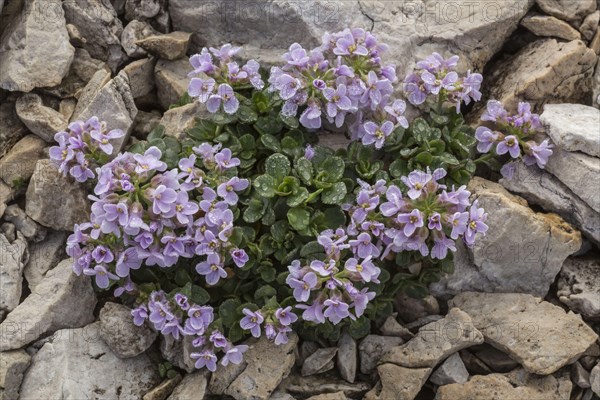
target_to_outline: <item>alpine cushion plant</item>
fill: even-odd
[[[499,155],[518,152],[508,136],[516,136],[526,162],[541,162],[549,154],[539,146],[522,141],[537,127],[536,118],[524,105],[518,117],[499,116],[495,120],[505,134],[478,130],[477,137],[461,116],[461,106],[480,99],[481,74],[456,72],[457,56],[446,59],[436,53],[417,63],[415,71],[399,83],[393,66],[381,62],[387,47],[362,28],[324,35],[322,45],[309,51],[294,43],[283,57],[284,63],[265,73],[253,59],[241,66],[234,58],[241,50],[228,44],[191,56],[189,92],[175,107],[197,100],[207,111],[181,141],[165,135],[162,126],[115,158],[109,141],[122,136],[96,119],[71,125],[68,132],[59,132],[50,154],[62,172],[77,180],[94,183],[90,221],[76,226],[66,245],[75,273],[92,276],[97,288],[110,291],[131,307],[134,324],[146,324],[177,341],[189,336],[195,350],[190,354],[197,368],[216,370],[218,364],[240,363],[248,346],[240,343],[244,338],[264,336],[276,344],[286,343],[293,332],[308,338],[336,340],[344,329],[357,338],[369,333],[372,321],[391,312],[394,295],[401,290],[415,297],[427,295],[427,285],[453,269],[452,256],[459,240],[471,247],[487,230],[486,215],[464,186],[475,173],[476,162],[490,163],[491,154],[475,160],[475,144],[481,152],[495,144]],[[333,150],[319,144],[319,130],[343,130],[352,141],[346,149]],[[421,116],[410,122],[404,115],[409,103],[421,110]]]

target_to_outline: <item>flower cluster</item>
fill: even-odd
[[[50,148],[49,153],[51,159],[57,165],[60,172],[65,176],[70,175],[78,182],[84,182],[95,177],[93,169],[99,164],[106,161],[113,152],[114,149],[111,140],[121,138],[126,134],[123,131],[118,129],[107,131],[107,124],[96,117],[93,117],[86,121],[76,121],[70,124],[67,131],[62,131],[55,134],[54,138],[59,145]]]
[[[197,98],[201,103],[205,103],[209,112],[215,113],[222,108],[227,114],[234,114],[238,109],[240,104],[233,89],[250,85],[259,90],[265,86],[259,73],[259,64],[254,60],[250,60],[241,67],[232,58],[242,49],[226,44],[219,49],[213,48],[203,48],[200,54],[193,55],[189,60],[194,69],[189,75],[191,79],[188,89],[188,94],[193,98]]]
[[[456,55],[445,60],[440,54],[434,52],[433,54],[418,62],[416,70],[405,78],[404,83],[404,91],[410,103],[414,105],[422,105],[430,95],[439,100],[446,101],[455,104],[457,113],[460,112],[460,107],[462,103],[468,104],[472,101],[480,101],[482,94],[480,90],[483,79],[482,75],[477,73],[473,73],[469,70],[465,77],[460,77],[456,71],[459,59]]]
[[[292,306],[284,307],[279,307],[275,310],[266,306],[261,310],[253,311],[247,308],[242,309],[244,316],[240,322],[240,327],[245,330],[249,330],[252,335],[257,338],[261,336],[261,325],[264,324],[265,334],[266,338],[274,341],[276,345],[284,344],[288,342],[287,333],[292,332],[291,325],[298,320],[297,316],[292,310]]]
[[[162,268],[174,266],[180,258],[206,257],[205,261],[196,264],[197,273],[204,276],[208,285],[215,285],[221,279],[226,277],[225,265],[231,261],[241,268],[248,259],[246,252],[233,246],[229,241],[233,228],[234,214],[231,208],[236,205],[238,198],[237,192],[245,190],[248,186],[248,180],[227,176],[226,172],[239,164],[239,160],[231,157],[231,150],[205,144],[194,148],[194,154],[180,160],[178,168],[167,171],[167,166],[161,159],[161,151],[153,146],[143,154],[124,153],[98,169],[98,182],[94,190],[96,196],[89,196],[93,200],[90,222],[75,226],[75,232],[68,238],[67,251],[74,260],[73,270],[77,273],[95,276],[97,287],[108,288],[113,280],[125,283],[124,289],[131,287],[129,280],[130,271],[139,269],[143,264],[149,266],[157,265]]]
[[[348,231],[365,237],[365,244],[369,238],[370,245],[382,249],[382,259],[393,253],[406,251],[417,251],[424,257],[442,260],[447,257],[448,251],[456,251],[455,241],[460,238],[469,246],[474,245],[477,233],[485,233],[488,228],[486,224],[487,214],[479,207],[477,199],[472,204],[469,199],[470,193],[465,186],[450,190],[444,185],[438,182],[446,176],[446,170],[438,169],[432,172],[414,171],[401,179],[407,190],[407,197],[403,197],[401,189],[395,185],[386,186],[384,181],[379,181],[372,188],[365,184],[358,194],[356,204],[347,207],[351,215],[351,222]]]
[[[538,144],[534,138],[542,128],[539,115],[531,112],[531,104],[523,102],[519,103],[517,115],[510,116],[501,103],[492,99],[487,105],[487,109],[482,115],[481,120],[493,123],[497,129],[493,130],[485,126],[481,126],[477,128],[475,135],[478,142],[477,149],[480,153],[488,153],[495,145],[495,154],[500,155],[509,154],[512,160],[523,158],[524,163],[529,166],[534,164],[543,169],[552,153],[552,146],[547,138]],[[502,175],[509,180],[513,177],[516,166],[515,162],[511,161],[504,165],[501,170]]]
[[[131,311],[135,325],[141,326],[148,320],[154,328],[165,336],[172,335],[175,340],[179,340],[182,335],[193,337],[192,344],[196,350],[189,355],[195,361],[195,368],[200,369],[205,367],[209,370],[214,372],[217,367],[218,356],[222,353],[220,363],[226,367],[230,362],[234,364],[240,364],[243,358],[243,353],[249,349],[247,345],[233,345],[214,325],[214,309],[209,306],[200,306],[190,303],[188,297],[180,293],[175,294],[171,299],[162,291],[155,291],[150,294],[148,302],[139,306]]]

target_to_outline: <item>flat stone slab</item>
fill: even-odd
[[[600,110],[596,108],[580,104],[545,104],[543,113],[540,116],[541,121],[545,128],[546,132],[555,144],[565,150],[570,151],[580,151],[595,157],[600,157]]]

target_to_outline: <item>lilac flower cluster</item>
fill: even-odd
[[[119,281],[123,286],[117,289],[119,294],[135,289],[130,281],[130,271],[138,269],[143,265],[165,268],[174,266],[180,258],[206,257],[196,265],[197,273],[204,276],[208,285],[214,285],[227,276],[225,266],[231,263],[241,267],[249,260],[245,250],[234,247],[229,241],[233,229],[234,213],[232,209],[238,201],[237,193],[246,189],[249,184],[247,180],[227,176],[226,172],[239,164],[239,159],[233,158],[230,150],[204,143],[194,149],[194,154],[180,160],[178,168],[167,171],[167,166],[162,160],[159,148],[151,147],[143,154],[124,153],[98,169],[98,180],[94,193],[90,221],[76,226],[73,234],[68,238],[67,249],[68,255],[74,258],[73,268],[76,274],[94,275],[97,287],[108,288],[112,281]]]
[[[415,71],[407,76],[404,81],[404,91],[410,103],[414,105],[420,105],[424,103],[429,96],[455,104],[457,113],[459,113],[462,102],[468,104],[472,101],[480,101],[482,94],[480,90],[483,79],[482,75],[478,73],[473,73],[469,70],[464,77],[460,77],[456,71],[459,59],[459,57],[455,55],[445,60],[440,54],[434,52],[433,54],[418,62]]]
[[[126,134],[122,130],[116,129],[108,131],[106,122],[100,121],[97,117],[93,117],[86,121],[76,121],[70,124],[67,131],[61,131],[56,133],[54,137],[58,145],[50,148],[49,153],[50,157],[64,176],[71,175],[77,182],[83,182],[96,177],[92,169],[99,163],[103,162],[112,154],[114,149],[111,140],[121,138]]]
[[[326,230],[318,236],[317,241],[323,248],[326,255],[324,260],[313,260],[305,266],[298,260],[293,261],[288,268],[289,272],[286,282],[293,290],[293,296],[297,301],[306,304],[300,304],[296,307],[304,310],[302,316],[303,320],[318,323],[323,323],[328,320],[335,325],[348,317],[353,320],[363,315],[369,301],[375,297],[375,293],[368,291],[364,284],[370,282],[379,283],[378,278],[381,271],[375,264],[375,259],[380,256],[381,250],[371,243],[371,236],[367,233],[356,235],[351,239],[349,232],[341,227],[336,230]]]
[[[322,45],[310,51],[305,50],[298,43],[294,43],[283,57],[287,63],[283,66],[271,68],[269,91],[276,92],[283,101],[282,114],[286,116],[296,116],[301,106],[305,107],[300,116],[300,124],[309,129],[317,129],[322,127],[323,119],[339,128],[346,124],[355,139],[360,140],[367,145],[374,144],[377,148],[381,148],[385,140],[397,125],[408,128],[408,122],[403,114],[407,105],[401,100],[392,101],[393,85],[397,80],[394,65],[382,65],[381,55],[387,50],[387,46],[378,42],[376,37],[368,31],[357,28],[323,36]]]
[[[522,102],[518,104],[518,114],[510,116],[501,103],[492,99],[487,105],[487,109],[482,115],[481,120],[490,122],[495,125],[496,131],[484,126],[477,127],[475,135],[478,142],[477,149],[480,153],[488,153],[495,145],[495,151],[497,155],[509,154],[512,160],[504,165],[501,169],[502,175],[509,180],[513,177],[516,166],[515,160],[522,158],[524,163],[529,166],[534,164],[543,169],[552,153],[552,145],[547,138],[539,143],[532,139],[543,129],[538,114],[531,113],[531,104]]]
[[[265,85],[259,73],[259,64],[254,60],[250,60],[241,67],[232,58],[242,49],[225,43],[220,49],[212,48],[203,48],[200,54],[193,55],[190,59],[190,63],[194,69],[189,75],[192,79],[189,84],[188,93],[192,98],[196,98],[202,103],[206,103],[207,108],[210,113],[215,113],[222,108],[227,114],[233,114],[239,109],[239,102],[233,89],[250,85],[260,91]]]
[[[348,231],[359,236],[367,234],[371,240],[371,245],[381,250],[381,257],[385,258],[391,253],[397,253],[405,251],[417,251],[424,257],[442,260],[447,257],[449,251],[456,251],[455,241],[460,238],[469,246],[474,245],[477,233],[484,233],[489,229],[485,223],[487,215],[482,208],[478,207],[478,201],[470,202],[470,192],[463,186],[449,191],[447,187],[439,182],[446,174],[446,170],[438,169],[432,172],[414,171],[401,179],[407,189],[406,197],[403,197],[401,189],[395,185],[386,186],[384,181],[379,181],[373,186],[364,185],[358,194],[356,204],[346,207],[351,216],[351,221]]]
[[[171,299],[162,291],[155,291],[150,294],[148,302],[137,307],[131,311],[135,325],[140,326],[149,321],[155,330],[159,331],[166,336],[171,335],[175,340],[179,340],[182,336],[193,336],[192,344],[196,350],[190,353],[190,357],[195,360],[195,368],[200,369],[205,367],[212,372],[216,370],[220,355],[220,363],[226,367],[230,362],[234,364],[241,364],[243,357],[243,353],[249,349],[247,345],[234,345],[213,325],[214,319],[214,311],[212,307],[191,304],[187,296],[180,293],[175,294]]]
[[[277,346],[288,342],[287,333],[292,332],[291,325],[298,320],[298,316],[293,312],[291,306],[285,307],[280,307],[274,310],[270,309],[267,306],[261,310],[253,311],[247,308],[243,309],[244,316],[240,322],[240,327],[245,330],[249,330],[252,335],[257,338],[261,336],[261,327],[264,323],[265,334],[266,338],[274,341]]]

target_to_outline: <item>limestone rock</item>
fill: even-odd
[[[521,20],[521,25],[528,29],[537,36],[548,37],[556,37],[567,40],[576,40],[581,39],[581,33],[567,23],[557,18],[551,16],[535,14],[531,14]]]
[[[385,336],[397,336],[402,338],[405,340],[410,340],[414,335],[410,330],[405,327],[398,322],[396,318],[398,313],[394,313],[386,318],[384,324],[380,328],[380,332]]]
[[[590,49],[592,49],[595,53],[596,55],[600,55],[600,30],[599,28],[596,32],[589,45]]]
[[[555,176],[585,202],[596,212],[600,212],[600,193],[598,189],[600,186],[600,158],[591,156],[578,152],[571,152],[565,151],[559,148],[555,148],[554,153],[549,159],[546,168],[549,172]]]
[[[182,380],[181,375],[175,375],[172,379],[167,379],[157,386],[143,396],[142,400],[164,400],[172,393],[174,389]]]
[[[52,143],[56,132],[62,131],[67,128],[68,122],[63,115],[51,108],[47,107],[42,104],[42,99],[37,94],[25,94],[18,99],[16,103],[16,111],[20,119],[29,129],[32,132],[47,142]]]
[[[55,333],[50,340],[33,356],[31,366],[25,375],[21,389],[21,400],[35,400],[53,398],[65,398],[82,399],[93,395],[95,399],[139,399],[160,381],[155,363],[146,355],[128,359],[122,359],[115,356],[110,349],[99,337],[99,327],[97,323],[78,329],[61,330]]]
[[[122,358],[129,358],[137,356],[147,350],[157,338],[158,334],[145,325],[137,326],[133,323],[133,319],[131,315],[131,309],[125,306],[115,303],[107,302],[101,310],[99,315],[100,325],[100,336],[116,356]]]
[[[14,195],[13,191],[11,187],[7,185],[0,179],[0,217],[2,217],[4,213],[7,206],[7,203],[12,200]]]
[[[598,278],[600,275],[600,262],[593,258],[568,258],[563,265],[558,282],[558,290],[557,295],[560,301],[566,305],[573,311],[582,315],[587,319],[596,320],[600,320],[600,281]]]
[[[14,310],[18,306],[22,291],[22,275],[27,256],[27,242],[21,234],[17,232],[17,238],[13,241],[9,240],[4,234],[0,234],[0,310],[7,312]],[[4,335],[0,330],[0,335]]]
[[[184,140],[187,136],[186,131],[195,125],[196,118],[202,118],[203,115],[207,115],[208,113],[205,106],[199,102],[195,101],[195,102],[179,107],[174,108],[165,112],[159,124],[165,128],[164,134],[168,136],[171,136],[179,140]]]
[[[147,55],[147,51],[140,47],[136,42],[157,33],[149,23],[136,20],[132,20],[129,24],[125,26],[121,35],[121,45],[129,57],[138,58],[143,57]]]
[[[513,179],[501,179],[500,183],[507,189],[525,198],[529,203],[538,205],[547,211],[557,213],[567,221],[571,223],[593,242],[600,246],[600,213],[596,212],[553,175],[534,166],[527,166],[518,161]]]
[[[152,112],[150,113],[142,111],[138,111],[134,124],[132,135],[136,138],[143,140],[159,125],[162,115],[158,112]]]
[[[185,57],[191,35],[191,33],[176,31],[168,34],[147,36],[147,37],[137,40],[135,44],[148,52],[156,55],[162,59],[170,60],[174,60]]]
[[[69,38],[65,25],[64,13],[60,1],[56,0],[31,0],[24,3],[23,9],[15,18],[10,21],[4,30],[0,44],[0,87],[6,90],[28,92],[35,88],[53,86],[59,84],[68,71],[74,55],[74,48],[69,42]]]
[[[467,292],[458,295],[449,302],[449,306],[458,307],[470,315],[476,328],[482,331],[486,342],[507,354],[522,365],[527,371],[540,375],[549,375],[566,365],[576,360],[598,339],[598,335],[576,315],[571,313],[567,314],[559,307],[527,294],[481,293]],[[513,327],[520,327],[516,331]]]
[[[559,271],[564,260],[581,248],[581,234],[555,214],[536,213],[528,207],[526,201],[509,193],[498,184],[476,177],[468,184],[473,198],[479,198],[479,206],[484,208],[488,215],[487,223],[490,228],[486,236],[480,236],[471,250],[467,250],[462,244],[457,246],[459,251],[455,254],[455,273],[430,286],[434,294],[454,294],[464,291],[505,292],[528,293],[544,297]]]
[[[431,368],[417,368],[413,369],[387,363],[377,367],[377,369],[381,382],[372,390],[365,395],[364,400],[385,400],[389,399],[406,400],[413,400],[419,392],[421,388],[431,373]]]
[[[23,137],[28,133],[27,128],[21,121],[16,112],[15,104],[17,99],[15,95],[10,95],[8,98],[0,102],[0,121],[2,121],[2,129],[0,129],[0,157],[2,157]]]
[[[592,88],[593,86],[592,95],[592,106],[600,110],[600,62],[596,67],[595,72],[593,77]],[[595,34],[598,39],[598,44],[600,47],[600,27]],[[600,49],[597,54],[600,56]]]
[[[369,374],[374,370],[382,357],[391,349],[404,343],[404,340],[398,337],[390,337],[374,335],[369,335],[362,339],[359,345],[360,371],[364,374]]]
[[[41,337],[52,333],[60,329],[84,326],[94,320],[93,312],[96,302],[96,298],[89,277],[75,275],[72,270],[72,259],[67,259],[48,272],[43,280],[38,284],[30,295],[10,313],[0,326],[0,351],[16,349],[34,341]]]
[[[6,208],[4,215],[4,219],[16,226],[15,227],[28,241],[39,242],[45,238],[47,231],[26,215],[26,213],[16,204],[12,204]]]
[[[333,377],[324,375],[315,375],[304,377],[298,374],[292,374],[282,382],[280,386],[295,397],[302,398],[329,393],[336,393],[342,391],[347,397],[354,398],[361,398],[372,386],[365,382],[361,382],[349,383],[345,381],[337,379]]]
[[[583,367],[579,361],[577,361],[571,365],[571,379],[575,384],[577,386],[583,389],[590,388],[590,373]]]
[[[483,343],[483,335],[474,325],[468,314],[454,307],[448,313],[445,318],[422,327],[414,338],[403,345],[394,347],[382,358],[382,362],[388,362],[410,368],[433,368],[450,355],[460,350],[474,345]]]
[[[207,374],[203,370],[186,375],[183,379],[175,388],[167,400],[192,400],[203,399],[207,384]]]
[[[154,75],[154,71],[156,63],[156,59],[152,58],[146,58],[132,62],[122,69],[128,75],[132,95],[135,100],[151,93],[155,88]]]
[[[192,336],[184,336],[182,340],[176,340],[171,336],[160,335],[160,351],[164,359],[168,361],[175,366],[185,370],[188,372],[192,372],[195,370],[194,361],[191,357],[191,353],[195,351],[195,349],[192,344],[193,338]]]
[[[308,357],[306,359],[303,364],[302,369],[302,375],[305,376],[321,373],[331,369],[331,368],[328,368],[331,361],[331,367],[333,367],[333,362],[332,361],[338,351],[338,349],[334,347],[329,348],[323,348],[318,350]]]
[[[430,377],[431,382],[439,386],[455,383],[463,383],[468,382],[469,374],[458,352],[447,358],[434,373]]]
[[[11,187],[22,186],[29,180],[34,171],[36,162],[43,157],[43,150],[46,145],[44,141],[35,135],[27,135],[14,145],[14,146],[4,157],[0,158],[0,178]]]
[[[588,40],[592,40],[595,32],[597,31],[600,19],[600,10],[598,10],[593,13],[589,14],[584,20],[579,29],[584,38]]]
[[[290,373],[295,361],[294,350],[298,341],[298,337],[294,334],[290,335],[287,344],[276,346],[264,337],[252,343],[248,343],[250,347],[244,356],[247,366],[228,387],[225,393],[233,397],[237,400],[251,400],[266,399],[286,376]]]
[[[31,358],[24,350],[13,350],[15,351],[4,352],[0,353],[0,395],[3,400],[15,400],[19,399],[19,392],[25,371],[26,371],[30,364]]]
[[[343,332],[338,342],[337,363],[337,367],[341,377],[348,382],[353,383],[355,379],[357,367],[357,344],[355,339],[351,335],[346,332]]]
[[[120,37],[123,30],[122,24],[109,0],[81,0],[79,1],[68,1],[63,3],[67,22],[76,26],[78,30],[86,41],[83,47],[87,50],[92,57],[107,62],[112,71],[116,71],[118,66],[124,61],[126,57],[120,45]]]
[[[330,393],[313,396],[312,396],[306,400],[348,400],[343,391],[339,391],[341,392]]]
[[[558,18],[568,21],[577,21],[596,10],[596,2],[593,0],[537,0],[538,6],[545,12]]]
[[[471,351],[475,354],[476,358],[482,361],[495,372],[510,372],[520,365],[503,352],[487,344],[485,344],[472,348]]]
[[[403,293],[399,293],[396,297],[394,304],[395,309],[402,320],[407,323],[413,322],[420,318],[430,315],[439,314],[439,305],[435,297],[429,295],[422,299],[415,299]]]
[[[114,147],[113,156],[120,152],[128,139],[133,126],[133,122],[137,113],[137,108],[135,104],[128,76],[125,72],[121,71],[117,76],[98,88],[96,92],[85,99],[81,98],[71,120],[86,120],[96,115],[102,121],[107,121],[109,129],[120,129],[127,134],[123,137],[112,141]],[[103,81],[101,74],[97,83],[93,78],[88,85],[95,85]]]
[[[191,67],[187,59],[180,59],[175,61],[159,60],[156,65],[155,72],[155,79],[157,87],[158,97],[161,105],[166,109],[171,105],[177,102],[187,92],[189,81],[187,74],[191,71]]]
[[[29,259],[24,268],[24,276],[27,281],[30,290],[33,291],[36,286],[42,281],[46,273],[57,265],[65,256],[65,249],[67,233],[63,232],[51,232],[43,241],[29,245]]]
[[[79,224],[85,222],[89,219],[90,207],[86,189],[81,185],[70,181],[61,175],[51,160],[38,160],[28,187],[26,195],[26,213],[34,220],[44,226],[57,230],[72,231],[74,224]]]
[[[548,135],[557,146],[567,151],[580,151],[592,156],[600,157],[600,110],[580,104],[546,104],[540,118]]]
[[[531,374],[527,374],[524,370],[520,370],[506,375],[499,374],[481,375],[472,377],[468,382],[461,384],[453,384],[442,386],[438,389],[435,400],[462,400],[479,399],[494,400],[517,399],[529,399],[562,400],[569,399],[569,395],[572,385],[568,379],[558,379],[553,376],[538,376]]]
[[[164,6],[165,2],[164,0],[125,0],[125,17],[129,20],[136,18],[152,18],[158,15],[161,10]]]
[[[589,97],[591,87],[590,82],[598,56],[580,40],[568,42],[559,42],[554,39],[542,39],[529,44],[512,57],[497,64],[486,79],[487,98],[499,100],[509,111],[516,111],[519,101],[526,101],[531,103],[535,106],[547,103],[582,102]],[[478,120],[485,107],[486,101],[478,103],[471,114],[474,120]],[[510,70],[510,74],[505,73]]]
[[[592,391],[597,395],[600,396],[600,364],[599,362],[592,370],[590,374],[590,382]]]

